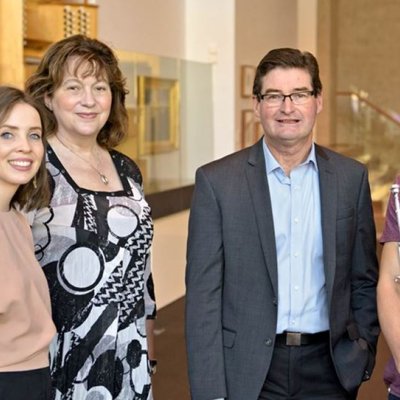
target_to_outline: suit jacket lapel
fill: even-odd
[[[330,304],[335,273],[336,259],[336,225],[337,203],[337,185],[336,172],[334,167],[325,151],[316,144],[316,151],[319,175],[321,210],[323,245],[324,263],[324,267],[327,291],[329,304]]]
[[[260,141],[250,148],[250,153],[246,167],[246,173],[250,195],[252,200],[252,203],[256,217],[260,239],[264,255],[266,265],[268,270],[275,295],[278,293],[277,272],[277,259],[273,218],[265,164],[261,139]]]

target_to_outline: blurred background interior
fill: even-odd
[[[400,35],[400,2],[396,0],[230,0],[77,0],[73,1],[15,0],[0,0],[0,83],[23,87],[25,79],[34,71],[45,49],[53,42],[73,34],[82,33],[102,40],[115,50],[126,78],[129,91],[127,102],[130,121],[127,139],[118,149],[133,158],[141,166],[147,198],[153,210],[155,229],[153,267],[159,311],[156,333],[159,368],[154,380],[155,400],[189,400],[183,332],[185,249],[188,212],[196,167],[253,143],[261,136],[260,124],[253,118],[251,93],[255,67],[264,54],[275,47],[295,47],[313,52],[319,61],[324,89],[324,109],[319,118],[315,133],[315,141],[359,160],[368,166],[378,235],[381,231],[391,184],[399,170],[400,126],[400,48],[397,39]],[[359,396],[361,400],[384,399],[386,391],[382,381],[383,366],[389,355],[385,342],[381,337],[376,368],[371,381],[363,385]]]

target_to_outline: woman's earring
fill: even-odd
[[[33,179],[33,185],[34,189],[37,189],[37,181],[36,174]]]

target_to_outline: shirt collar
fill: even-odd
[[[272,154],[270,150],[266,144],[265,140],[262,141],[263,145],[263,150],[265,159],[266,169],[267,174],[271,173],[272,172],[277,169],[281,169],[282,171],[282,168],[278,162]],[[315,170],[318,171],[318,165],[316,159],[315,145],[312,141],[312,146],[309,154],[307,158],[301,165],[305,165],[309,163],[314,166]]]

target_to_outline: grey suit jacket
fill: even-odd
[[[277,260],[272,213],[262,145],[261,140],[253,146],[199,168],[196,174],[196,183],[190,212],[186,278],[186,334],[189,376],[192,398],[196,400],[207,400],[223,397],[233,400],[256,400],[268,372],[274,347],[277,321]],[[335,368],[343,387],[349,391],[356,389],[362,381],[370,376],[374,365],[376,345],[379,332],[376,305],[377,264],[376,253],[376,238],[367,172],[363,164],[316,145],[317,161],[319,170],[324,259],[324,264],[330,314],[330,340]]]

